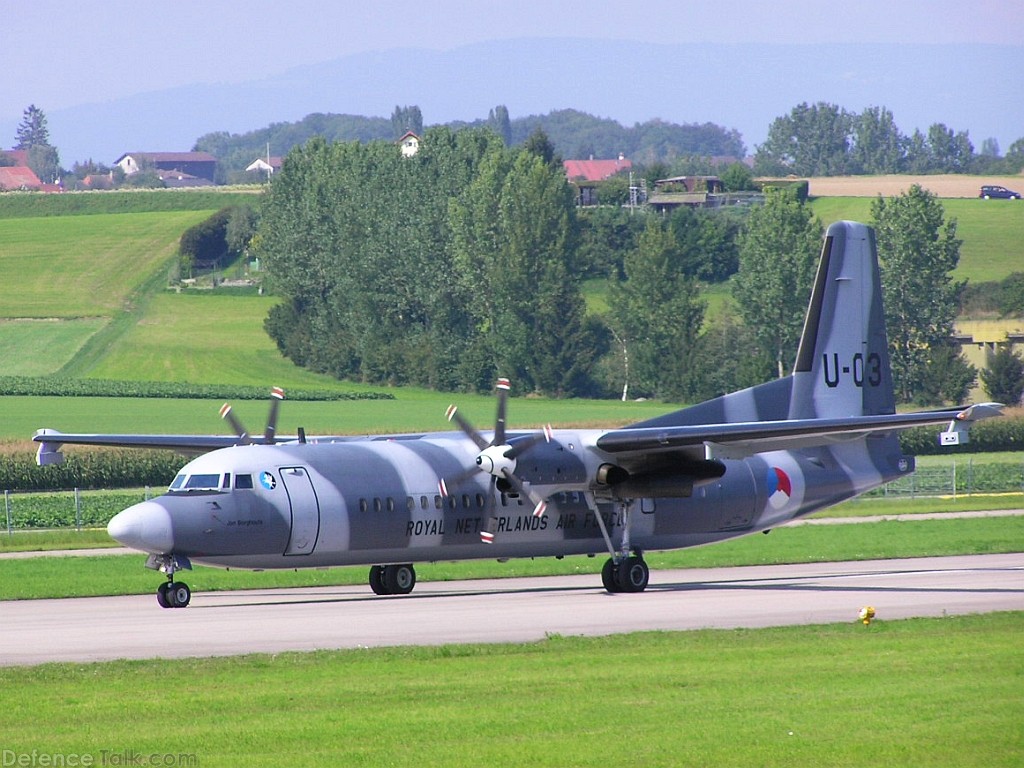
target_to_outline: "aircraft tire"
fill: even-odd
[[[644,560],[637,556],[630,556],[621,561],[617,569],[617,581],[620,586],[621,591],[635,593],[644,591],[649,581],[649,568]]]
[[[157,594],[157,601],[161,608],[172,608],[169,597],[168,592],[170,584],[168,582],[164,582],[158,587]]]
[[[617,582],[617,570],[613,560],[610,557],[605,563],[603,567],[601,576],[603,585],[606,591],[613,594],[621,591]]]
[[[384,585],[389,594],[400,595],[409,594],[415,586],[416,578],[414,567],[410,564],[402,564],[400,565],[390,565],[384,567]]]
[[[376,565],[370,568],[369,575],[369,584],[375,595],[385,595],[389,594],[384,583],[384,566]]]
[[[183,608],[188,606],[190,602],[191,594],[190,588],[183,582],[173,582],[168,585],[167,597],[171,607],[178,608]]]

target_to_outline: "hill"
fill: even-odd
[[[6,351],[4,373],[16,375],[44,375],[62,371],[95,378],[265,385],[270,382],[287,387],[347,389],[359,388],[298,368],[282,357],[261,326],[274,297],[164,292],[163,287],[182,231],[210,214],[213,209],[4,218],[5,196],[0,196],[0,287],[0,345]],[[1024,217],[1012,201],[942,200],[948,214],[957,217],[964,244],[958,274],[973,280],[998,279],[1021,267],[1020,243],[1024,242]],[[826,223],[843,218],[868,219],[871,197],[814,199],[814,210]],[[177,192],[179,199],[190,200],[187,192]],[[158,198],[173,201],[174,193]]]

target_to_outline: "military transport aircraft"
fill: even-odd
[[[510,383],[502,378],[497,384],[497,420],[492,432],[479,432],[452,406],[447,414],[460,430],[435,433],[307,439],[275,435],[277,407],[284,393],[275,389],[265,434],[251,438],[226,405],[222,411],[237,433],[231,436],[65,434],[47,429],[36,432],[39,464],[61,461],[63,443],[166,448],[199,455],[182,468],[164,495],[122,510],[108,524],[111,537],[148,555],[147,566],[167,575],[156,596],[161,607],[187,607],[192,594],[177,572],[197,564],[252,569],[369,565],[369,584],[378,595],[408,594],[415,586],[414,562],[608,553],[601,579],[608,592],[641,592],[650,578],[643,552],[696,546],[769,529],[864,492],[914,471],[914,459],[901,453],[896,432],[919,425],[950,424],[939,439],[948,445],[964,441],[971,422],[1000,413],[993,403],[926,412],[895,413],[874,231],[861,223],[838,222],[827,231],[794,368],[789,376],[620,429],[544,429],[537,432],[508,431],[505,421]]]

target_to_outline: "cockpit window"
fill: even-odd
[[[235,479],[235,489],[254,489],[252,474],[236,474]]]
[[[221,477],[219,474],[193,474],[188,477],[184,485],[184,489],[217,489],[220,487]]]
[[[184,483],[186,478],[186,474],[178,474],[169,486],[169,490],[177,490],[181,489]]]

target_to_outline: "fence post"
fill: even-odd
[[[8,534],[9,536],[13,535],[13,527],[10,500],[10,491],[5,489],[4,495],[6,514],[6,518]]]
[[[952,463],[952,497],[955,501],[957,497],[957,464],[955,458]]]
[[[74,488],[74,495],[76,515],[76,530],[80,532],[82,523],[81,514],[81,501],[79,488]]]

